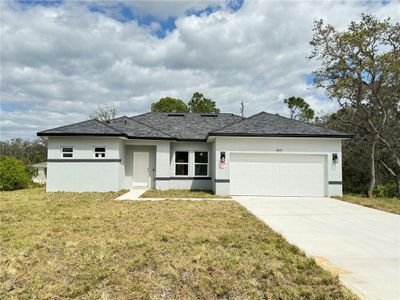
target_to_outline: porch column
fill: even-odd
[[[159,142],[156,146],[156,172],[155,185],[156,189],[164,190],[168,190],[170,187],[169,176],[170,178],[170,142]]]

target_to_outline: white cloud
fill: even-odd
[[[203,9],[213,3],[209,2],[172,2],[145,1],[126,3],[144,14],[156,16],[152,26],[142,27],[134,20],[123,23],[117,21],[106,15],[89,11],[83,3],[71,2],[55,7],[34,6],[22,9],[2,1],[1,30],[1,103],[6,109],[1,112],[2,139],[20,136],[34,136],[34,132],[85,119],[98,105],[115,101],[120,103],[121,114],[131,115],[148,111],[152,102],[164,96],[174,96],[188,101],[193,92],[198,91],[215,100],[222,111],[239,112],[239,103],[244,100],[248,115],[262,110],[286,114],[282,101],[286,97],[294,95],[304,97],[316,111],[332,111],[337,106],[325,99],[322,93],[306,83],[305,78],[316,67],[315,63],[305,60],[310,51],[308,43],[312,34],[313,20],[321,18],[342,29],[352,20],[357,20],[362,12],[370,12],[382,18],[390,16],[397,22],[400,17],[400,6],[398,1],[384,5],[379,2],[310,2],[246,1],[240,10],[234,12],[221,2],[222,9],[211,14],[185,16],[185,12],[192,8]],[[177,15],[176,28],[161,40],[150,33],[158,27],[156,18],[163,19]]]
[[[145,15],[149,14],[153,16],[157,17],[161,19],[165,19],[169,17],[175,17],[184,15],[186,13],[194,10],[199,11],[203,10],[208,7],[213,7],[220,6],[226,9],[226,3],[220,0],[212,1],[203,1],[173,0],[159,0],[155,1],[126,1],[122,3],[133,8],[137,10],[140,14]]]

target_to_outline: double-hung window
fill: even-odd
[[[180,176],[188,176],[189,166],[189,152],[178,151],[176,152],[175,153],[175,175]]]
[[[94,150],[94,154],[95,158],[105,158],[106,154],[106,148],[104,147],[95,147]]]
[[[62,158],[73,158],[73,147],[61,147],[61,152]]]
[[[195,152],[194,154],[194,158],[195,168],[194,167],[195,174],[193,175],[198,176],[208,176],[208,152]]]

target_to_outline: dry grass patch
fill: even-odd
[[[341,197],[333,197],[339,200],[345,201],[364,206],[377,209],[384,211],[393,213],[400,214],[400,198],[396,197],[391,198],[379,197],[368,198],[368,197],[361,195],[344,195]]]
[[[9,299],[83,298],[90,299],[176,298],[181,299],[195,298],[208,299],[222,298],[259,299],[351,299],[355,298],[340,284],[338,279],[322,269],[311,259],[307,258],[298,248],[291,245],[234,201],[137,201],[114,201],[116,193],[44,193],[43,188],[22,191],[1,193],[1,239],[0,298]]]
[[[195,190],[175,189],[171,189],[163,191],[159,190],[150,190],[146,191],[143,195],[140,196],[143,198],[225,198],[230,199],[230,196],[226,195],[215,195],[212,191],[204,190]]]

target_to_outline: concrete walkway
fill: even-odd
[[[116,200],[136,200],[141,198],[139,197],[149,189],[150,188],[144,187],[136,187],[138,188],[131,189],[126,193],[116,198]]]
[[[338,274],[340,279],[359,295],[367,299],[373,299],[396,300],[400,299],[400,216],[393,214],[329,198],[305,198],[293,197],[289,198],[257,197],[233,197],[241,204],[276,231],[281,234],[290,242],[305,251],[307,255],[313,256],[320,265],[334,273]]]

